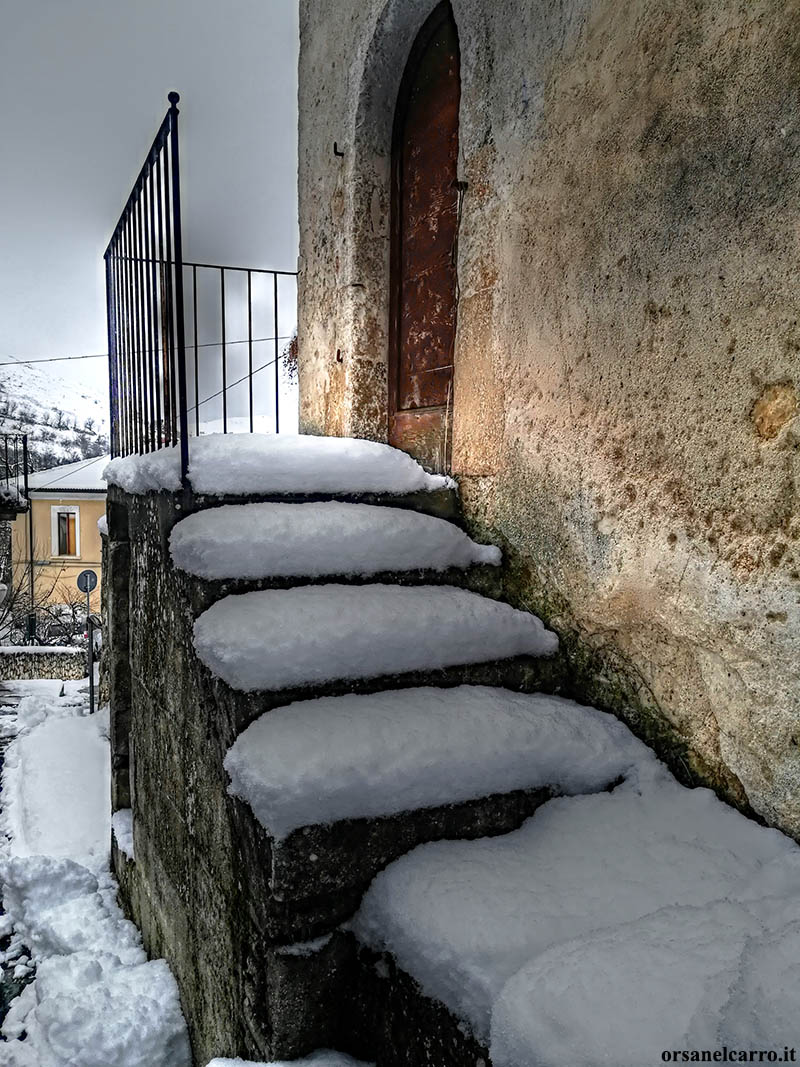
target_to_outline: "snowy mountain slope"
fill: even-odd
[[[0,433],[28,433],[31,470],[38,470],[103,454],[108,451],[108,400],[101,383],[71,381],[52,370],[53,364],[35,365],[21,364],[0,367]]]

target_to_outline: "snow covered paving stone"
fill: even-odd
[[[20,1067],[191,1067],[187,1032],[180,1009],[176,984],[164,961],[147,961],[136,926],[126,920],[116,904],[117,886],[109,871],[109,753],[106,714],[86,715],[86,702],[78,687],[66,696],[54,696],[52,689],[31,687],[30,695],[22,696],[16,715],[17,736],[8,747],[3,773],[0,860],[6,930],[12,936],[3,962],[13,967],[23,951],[30,951],[36,978],[11,1005],[3,1025],[3,1064]]]
[[[395,495],[455,488],[455,483],[446,476],[429,474],[407,454],[384,444],[361,439],[304,435],[210,434],[192,438],[189,451],[189,480],[195,492],[212,495],[241,494],[383,493]],[[146,454],[115,458],[102,473],[107,482],[133,494],[180,490],[180,450],[175,446]]]
[[[261,503],[223,506],[192,514],[172,528],[170,545],[173,562],[180,569],[205,579],[248,578],[283,576],[369,575],[384,572],[424,569],[442,571],[450,567],[465,568],[475,564],[498,565],[502,559],[498,547],[477,544],[455,525],[439,518],[399,508],[329,501],[303,504]]]
[[[194,626],[194,645],[198,656],[210,670],[234,688],[245,691],[275,690],[345,678],[367,678],[506,658],[524,654],[546,656],[556,653],[559,639],[536,616],[467,591],[446,586],[403,587],[379,584],[358,586],[330,585],[253,592],[222,598],[197,619]]]
[[[595,1067],[600,1063],[631,1067],[659,1061],[662,1050],[728,1046],[783,1049],[800,1041],[800,849],[781,833],[761,827],[721,803],[709,790],[683,788],[655,760],[637,767],[614,792],[552,800],[518,830],[499,838],[423,845],[391,865],[376,877],[351,925],[358,938],[376,950],[388,950],[424,990],[469,1023],[480,1041],[489,1041],[493,1067]]]
[[[520,694],[492,687],[464,686],[451,689],[421,688],[305,700],[267,712],[239,736],[226,757],[225,768],[231,778],[230,792],[246,801],[274,838],[282,838],[301,826],[327,823],[346,818],[373,817],[477,798],[495,793],[549,786],[566,793],[591,792],[600,789],[653,756],[615,717],[554,696]]]

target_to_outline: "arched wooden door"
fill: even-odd
[[[453,362],[456,320],[456,273],[455,254],[458,218],[457,161],[460,88],[459,51],[457,32],[449,2],[437,7],[418,33],[401,84],[394,121],[392,210],[391,313],[389,364],[389,441],[437,471],[449,470],[452,405]]]

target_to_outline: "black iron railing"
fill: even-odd
[[[198,435],[204,432],[280,432],[281,353],[293,334],[282,326],[287,318],[286,307],[296,308],[296,274],[292,272],[185,262],[184,267],[184,290],[187,295],[187,336],[189,433]]]
[[[291,330],[281,330],[287,302],[296,307],[296,273],[184,261],[182,241],[177,93],[169,93],[170,106],[138,176],[105,253],[110,374],[111,450],[114,456],[146,452],[170,445],[180,445],[182,481],[186,482],[190,435],[213,431],[279,430],[280,344],[290,339]],[[273,375],[261,373],[273,367]]]
[[[28,509],[28,476],[29,472],[27,438],[26,434],[0,434],[0,518],[12,518]]]
[[[169,93],[170,105],[133,187],[105,252],[110,383],[111,447],[113,456],[148,451],[180,442],[182,472],[188,467],[188,429],[185,354],[185,317],[183,285],[177,93]]]

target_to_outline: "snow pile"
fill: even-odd
[[[656,766],[652,753],[612,716],[557,697],[519,694],[496,688],[465,686],[451,689],[421,688],[324,698],[299,702],[265,713],[239,736],[225,758],[231,793],[247,802],[260,822],[278,839],[299,827],[349,818],[377,816],[466,800],[517,789],[549,786],[566,793],[586,793],[602,789],[638,764]]]
[[[452,480],[444,476],[428,474],[411,456],[387,445],[360,439],[298,435],[213,434],[191,438],[189,445],[189,480],[195,492],[213,495],[260,493],[295,494],[330,493],[377,493],[398,494],[454,488]],[[180,454],[178,445],[146,454],[115,458],[102,473],[107,482],[135,494],[161,490],[176,491],[180,489]]]
[[[32,685],[31,693],[20,701],[15,721],[18,735],[7,748],[3,773],[0,862],[5,914],[0,922],[0,933],[9,935],[9,945],[0,962],[13,966],[17,978],[35,966],[36,978],[12,1004],[3,1026],[5,1063],[17,1067],[189,1067],[191,1056],[175,983],[164,961],[147,962],[137,929],[123,917],[116,903],[117,886],[108,870],[110,833],[109,794],[109,754],[106,713],[87,716],[85,698],[78,692],[60,697]]]
[[[98,530],[101,536],[108,536],[108,528],[107,515],[102,515],[97,521]]]
[[[365,678],[524,655],[554,655],[559,641],[536,616],[471,592],[446,586],[404,587],[380,584],[357,586],[331,584],[279,590],[260,591],[225,597],[202,614],[194,623],[194,646],[199,657],[210,670],[237,690],[278,690],[343,678]]]
[[[305,1057],[290,1061],[275,1061],[268,1063],[248,1061],[238,1059],[215,1058],[206,1067],[370,1067],[361,1061],[357,1061],[348,1055],[330,1050],[318,1050]]]
[[[496,547],[476,544],[462,530],[445,520],[403,509],[329,501],[303,504],[263,503],[224,506],[192,514],[174,527],[169,540],[173,562],[180,569],[205,579],[256,578],[275,576],[317,576],[353,574],[369,575],[382,572],[424,569],[442,571],[450,567],[465,568],[477,563],[500,565],[501,553]]]
[[[192,1061],[185,1024],[180,1009],[175,982],[164,959],[128,966],[116,954],[80,953],[49,958],[38,966],[36,979],[11,1006],[3,1031],[10,1037],[24,1030],[27,1034],[25,1040],[4,1045],[9,1054],[8,1067],[182,1067],[190,1067]]]
[[[800,849],[780,833],[762,828],[721,803],[708,789],[686,790],[657,765],[652,773],[635,775],[611,793],[556,799],[543,806],[520,830],[498,838],[424,845],[392,864],[374,880],[352,925],[360,938],[377,949],[388,949],[429,995],[439,999],[470,1024],[481,1041],[490,1039],[492,1062],[498,1067],[614,1064],[627,1067],[655,1061],[662,1050],[717,1046],[724,1040],[780,1048],[800,1040],[800,966],[797,954],[800,914]],[[761,1021],[762,1013],[774,1026],[768,1033]]]
[[[128,859],[134,860],[133,814],[131,809],[120,809],[111,816],[111,825],[113,833],[119,848]]]

